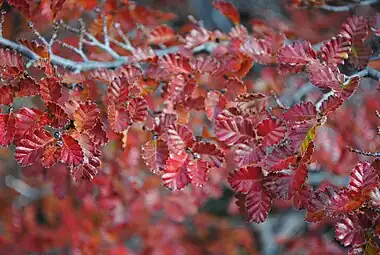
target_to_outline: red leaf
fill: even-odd
[[[30,8],[29,1],[27,0],[7,0],[8,4],[15,7],[17,9],[25,16],[23,17],[30,18]]]
[[[317,55],[309,42],[303,41],[296,41],[291,45],[287,45],[282,47],[279,51],[277,55],[277,61],[280,65],[280,69],[284,72],[292,72],[294,73],[302,71],[306,66],[308,64],[317,60]]]
[[[192,69],[195,71],[201,73],[199,74],[204,74],[208,73],[209,74],[213,74],[220,66],[220,64],[218,60],[211,56],[199,56],[191,60],[190,64]]]
[[[275,148],[272,152],[272,153],[268,154],[263,161],[264,167],[271,171],[278,171],[283,169],[287,169],[290,164],[294,164],[296,162],[296,158],[295,154],[289,147],[285,146],[280,146]]]
[[[367,20],[362,17],[358,16],[352,16],[354,17],[349,17],[346,22],[342,25],[342,35],[350,39],[354,38],[355,37],[360,38],[364,41],[368,33],[368,25]]]
[[[236,101],[236,106],[242,113],[250,115],[257,115],[263,112],[266,108],[268,104],[268,97],[263,94],[259,93],[249,93],[247,94],[240,95],[236,98],[235,103]]]
[[[61,11],[66,0],[51,0],[50,7],[51,10],[53,15],[52,15],[55,20],[56,17],[58,12]]]
[[[15,90],[15,96],[18,97],[23,97],[39,95],[41,94],[40,89],[40,87],[33,78],[32,78],[28,76],[26,77],[24,77],[19,80],[17,86]]]
[[[44,44],[41,44],[36,41],[30,41],[23,39],[19,39],[20,43],[28,48],[41,58],[44,59],[50,58],[50,56],[49,52],[47,48]]]
[[[207,93],[207,96],[205,100],[205,107],[208,119],[212,121],[213,120],[217,117],[226,106],[227,105],[227,101],[225,97],[221,92],[217,91],[211,91]]]
[[[163,140],[159,139],[157,140],[153,140],[148,142],[144,145],[142,147],[142,152],[141,154],[142,158],[147,166],[148,166],[149,170],[155,174],[160,174],[164,168],[167,160],[169,156],[169,150],[167,145]]]
[[[88,134],[96,145],[101,146],[105,146],[103,145],[107,144],[108,140],[107,134],[103,127],[103,123],[98,119],[95,125],[92,129],[87,132]]]
[[[108,120],[111,127],[114,132],[120,133],[129,128],[132,123],[129,117],[129,113],[125,107],[121,107],[117,110],[114,104],[110,104],[108,107]]]
[[[21,139],[24,136],[29,135],[33,135],[34,131],[41,128],[46,125],[50,122],[46,115],[43,114],[40,110],[32,108],[30,108],[24,107],[20,109],[16,115],[16,121],[15,128],[16,126],[15,139],[17,140]]]
[[[302,209],[306,209],[308,205],[311,193],[312,193],[313,189],[309,184],[305,183],[304,184],[294,195],[293,198],[293,204],[296,209],[300,210]]]
[[[187,161],[187,153],[183,151],[181,153],[177,154],[170,154],[165,166],[164,173],[162,176],[162,179],[164,186],[171,190],[180,190],[190,183],[190,179],[188,175],[186,167]]]
[[[278,119],[266,119],[259,123],[257,127],[257,134],[263,138],[262,143],[263,146],[271,146],[276,144],[280,142],[284,137],[287,131],[287,127],[284,122]]]
[[[12,112],[9,114],[0,114],[0,146],[8,146],[13,142],[16,130],[15,125],[16,121],[15,116]]]
[[[359,162],[351,172],[349,182],[349,189],[355,193],[362,195],[369,195],[369,194],[378,184],[378,177],[370,163],[366,162]]]
[[[289,134],[288,135],[289,140],[290,138],[291,147],[297,152],[301,152],[303,142],[304,142],[310,130],[314,127],[315,123],[313,122],[308,122],[304,121],[293,125]]]
[[[349,61],[355,68],[360,69],[364,68],[367,64],[371,55],[372,55],[372,51],[368,44],[365,42],[363,42],[363,38],[359,37],[354,37],[352,40],[352,50],[349,55]]]
[[[233,172],[229,174],[228,179],[227,179],[233,190],[240,193],[247,194],[253,191],[260,191],[262,188],[261,182],[263,177],[261,167],[249,166],[247,167],[238,169]]]
[[[142,97],[134,97],[136,98],[132,98],[128,103],[127,110],[131,121],[136,122],[144,122],[148,114],[148,105],[146,100]]]
[[[336,192],[332,187],[328,186],[323,189],[324,190],[321,189],[317,190],[312,193],[310,197],[309,202],[307,209],[306,221],[313,222],[319,221],[323,219],[325,217],[326,211],[327,206],[330,204],[332,197]]]
[[[4,85],[1,87],[0,88],[0,96],[1,94],[0,101],[0,105],[11,105],[13,103],[14,95],[13,89],[12,86],[8,86]]]
[[[168,26],[165,24],[158,26],[151,31],[150,32],[147,36],[147,43],[157,45],[169,43],[176,40],[176,36],[174,31]]]
[[[340,215],[351,212],[356,209],[360,207],[364,201],[360,201],[361,197],[358,197],[349,190],[345,188],[343,188],[340,190],[331,197],[331,201],[327,207],[326,208],[326,212],[327,212],[329,216],[334,217],[340,216]]]
[[[315,107],[314,104],[308,101],[309,102],[303,102],[292,107],[285,112],[282,116],[283,119],[291,122],[295,122],[307,120],[315,119],[317,115],[317,112]]]
[[[165,100],[169,100],[173,102],[175,104],[183,100],[184,96],[184,89],[186,85],[185,77],[183,75],[179,74],[179,75],[174,76],[169,82],[167,85],[165,93],[164,93],[163,97]]]
[[[378,187],[374,189],[373,189],[371,193],[370,194],[370,205],[374,208],[380,209],[380,188]]]
[[[161,113],[155,118],[155,122],[154,131],[159,134],[166,132],[166,131],[170,126],[174,125],[177,120],[177,115],[173,114]]]
[[[98,173],[97,168],[100,164],[100,160],[97,158],[93,158],[88,160],[90,161],[87,163],[82,164],[72,169],[70,172],[75,182],[84,181],[91,181],[94,177]]]
[[[214,1],[212,5],[213,5],[213,7],[220,11],[222,13],[235,24],[239,24],[240,22],[240,16],[238,11],[234,5],[232,3],[224,1]]]
[[[307,71],[309,72],[309,77],[312,84],[322,89],[326,89],[330,88],[336,91],[340,90],[341,87],[344,82],[344,77],[336,67],[323,65],[317,62],[313,63],[307,67]]]
[[[300,190],[306,179],[307,175],[307,169],[305,165],[303,165],[294,170],[286,170],[282,172],[276,173],[271,173],[265,177],[264,182],[264,186],[266,190],[270,192],[272,197],[277,199],[281,199],[288,200],[292,198],[296,192]]]
[[[253,37],[249,37],[242,45],[240,48],[241,52],[245,55],[253,59],[253,61],[262,64],[269,64],[275,61],[272,50],[272,46],[270,42],[266,40],[262,39],[257,39]]]
[[[321,48],[321,56],[322,60],[326,62],[329,65],[333,65],[335,66],[339,64],[343,64],[345,59],[347,59],[351,50],[351,44],[350,39],[341,35],[336,36],[338,37],[333,37],[328,41],[324,43],[324,44]]]
[[[79,144],[77,140],[76,140],[71,136],[63,133],[62,138],[62,142],[63,142],[61,155],[60,160],[63,163],[65,163],[70,166],[76,166],[82,163],[84,156],[82,149]]]
[[[20,143],[16,148],[15,154],[15,158],[18,163],[23,166],[27,166],[32,164],[36,161],[42,156],[44,151],[44,147],[51,142],[55,140],[50,133],[45,130],[41,129],[37,129],[33,134],[31,134],[25,138],[21,139]]]
[[[241,167],[246,166],[246,165],[257,164],[263,159],[265,155],[265,151],[263,147],[264,146],[258,146],[253,144],[245,143],[239,143],[241,144],[237,144],[236,148],[234,150],[234,160],[240,168]]]
[[[187,57],[177,54],[168,54],[161,57],[158,61],[158,65],[166,72],[172,74],[170,75],[183,74],[189,74],[192,70],[190,65],[190,61]]]
[[[342,85],[340,89],[336,92],[336,95],[342,98],[343,100],[347,99],[353,95],[360,83],[360,77],[358,76],[354,76],[356,77],[353,77]]]
[[[366,236],[365,229],[362,228],[358,215],[354,214],[353,215],[349,215],[338,222],[337,222],[335,227],[336,239],[340,241],[344,246],[365,244]]]
[[[320,110],[323,115],[327,115],[335,111],[343,104],[343,100],[340,98],[335,96],[331,96],[326,99],[328,100],[324,100],[322,103],[321,108]]]
[[[85,102],[80,104],[78,108],[75,110],[74,115],[74,122],[76,129],[80,132],[84,132],[89,130],[93,128],[95,125],[100,116],[100,112],[96,104],[91,102],[92,101],[87,101]]]
[[[189,32],[188,32],[185,38],[185,43],[186,41],[185,48],[187,49],[191,49],[203,44],[207,42],[211,39],[211,32],[210,32],[206,29],[202,27],[196,27]]]
[[[200,187],[206,184],[208,176],[208,172],[210,168],[209,164],[205,161],[201,159],[195,159],[197,160],[190,161],[187,165],[187,173],[190,179],[191,183],[195,185],[196,186]]]
[[[194,140],[192,131],[186,126],[184,125],[177,124],[172,126],[167,130],[168,139],[168,143],[170,150],[174,151],[176,153],[183,151],[190,147],[194,144],[195,140]]]
[[[220,87],[223,87],[227,89],[226,96],[229,100],[234,100],[238,95],[245,94],[247,91],[247,89],[245,85],[241,79],[237,78],[229,78],[224,81],[222,86]]]
[[[221,166],[225,160],[225,155],[223,151],[215,144],[213,144],[209,142],[199,142],[195,143],[192,149],[193,152],[199,154],[201,158],[209,163],[211,167],[221,167]]]
[[[251,191],[251,192],[247,194],[246,201],[246,206],[248,214],[249,222],[254,222],[259,223],[264,222],[267,218],[269,214],[271,207],[272,200],[268,192],[261,188],[262,189]]]
[[[46,146],[42,156],[41,161],[43,167],[48,168],[52,167],[59,159],[61,155],[61,148],[58,146],[53,144],[51,145]]]
[[[19,72],[23,72],[25,70],[25,66],[24,64],[22,55],[17,52],[13,50],[7,49],[0,49],[0,58],[2,61],[0,64],[0,66],[5,67],[13,67],[19,70]]]
[[[116,77],[110,84],[107,91],[108,99],[111,102],[116,105],[123,105],[126,103],[129,96],[130,90],[130,85],[127,78],[125,77]]]
[[[62,94],[62,88],[60,83],[58,79],[53,77],[51,78],[46,77],[41,79],[40,83],[41,95],[44,101],[47,102],[51,101],[56,102],[61,98]]]
[[[239,143],[244,143],[242,142],[250,141],[256,137],[256,135],[253,123],[249,120],[240,116],[228,119],[220,119],[216,120],[215,131],[218,140],[225,142],[229,146]]]
[[[50,125],[55,128],[61,128],[65,127],[69,120],[68,116],[61,106],[59,104],[52,102],[48,102],[46,107],[49,114],[51,121]]]

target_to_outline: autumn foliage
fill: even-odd
[[[286,252],[306,251],[310,254],[345,254],[347,246],[349,254],[380,254],[380,71],[376,70],[375,62],[380,56],[380,13],[370,8],[360,14],[338,16],[343,24],[333,24],[334,34],[304,38],[291,21],[244,20],[236,6],[229,1],[214,1],[211,6],[230,21],[232,29],[227,32],[207,28],[192,16],[180,27],[173,25],[177,15],[131,1],[84,1],[58,0],[44,1],[8,0],[3,2],[0,43],[0,136],[1,154],[0,174],[4,180],[0,197],[0,249],[7,254],[26,254],[30,252],[47,252],[56,249],[63,254],[260,254],[260,238],[253,235],[250,227],[284,211],[294,209],[304,213],[308,228],[305,235],[276,239]],[[312,11],[317,18],[335,7],[320,1],[288,1],[284,5],[293,17]],[[10,15],[20,15],[25,22],[23,29],[31,34],[15,39],[5,38]],[[221,219],[206,210],[211,201],[224,201],[227,188],[236,194],[225,209],[230,215]],[[318,235],[332,227],[337,243],[328,242]],[[238,214],[245,218],[241,226],[229,220]],[[346,176],[346,183],[337,183],[332,179]],[[315,182],[316,175],[326,177]]]

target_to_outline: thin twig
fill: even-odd
[[[6,10],[5,12],[5,10],[1,10],[0,15],[0,36],[2,36],[3,30],[3,25],[5,21]]]
[[[380,157],[380,152],[369,152],[358,149],[357,149],[347,146],[348,150],[352,152],[354,152],[361,155],[373,157]]]

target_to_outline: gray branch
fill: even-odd
[[[94,61],[90,60],[83,62],[74,61],[51,53],[50,57],[52,64],[58,65],[70,69],[75,70],[79,72],[86,71],[99,68],[110,69],[119,67],[124,65],[129,62],[129,58],[125,56],[120,56],[113,61]],[[10,48],[20,53],[31,60],[36,60],[40,57],[28,48],[22,45],[12,41],[0,36],[0,45]],[[164,49],[156,50],[155,52],[158,57],[171,53],[177,52],[179,49],[178,45]],[[194,52],[206,51],[210,51],[217,46],[213,41],[197,47]]]
[[[319,7],[320,9],[332,12],[343,12],[350,11],[355,8],[359,6],[367,6],[376,4],[380,1],[378,0],[367,0],[365,1],[361,1],[358,3],[354,3],[341,6],[325,5]]]

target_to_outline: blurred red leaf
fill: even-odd
[[[214,1],[212,5],[213,5],[213,7],[217,9],[235,24],[239,24],[240,22],[240,16],[238,11],[236,8],[232,3],[224,1]]]

